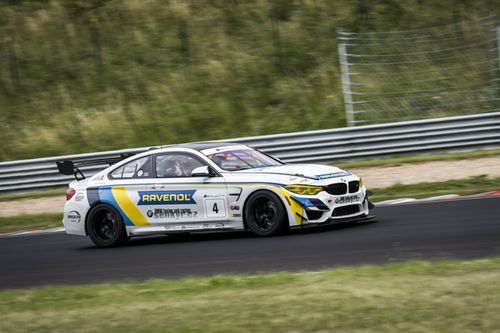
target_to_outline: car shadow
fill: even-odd
[[[104,250],[110,250],[122,248],[131,248],[139,246],[151,246],[163,244],[170,244],[196,242],[200,242],[243,239],[254,239],[258,240],[263,238],[255,235],[250,231],[245,230],[239,231],[214,231],[172,234],[166,235],[156,235],[132,237],[129,241],[122,245],[107,249],[102,249],[92,245],[82,248],[89,250],[95,249]],[[275,236],[271,238],[294,237],[309,234],[346,230],[366,226],[372,224],[377,221],[372,220],[364,222],[321,225],[309,226],[301,228],[293,228],[284,234]]]

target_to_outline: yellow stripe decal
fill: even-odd
[[[111,189],[114,198],[122,210],[127,216],[134,225],[138,226],[142,226],[149,225],[148,221],[146,219],[142,214],[137,208],[133,202],[131,201],[126,192],[125,187],[122,186],[118,187],[114,187]]]
[[[276,187],[275,188],[286,200],[289,204],[291,208],[293,214],[297,225],[300,225],[302,222],[303,208],[295,200],[291,199],[290,195],[284,190]]]

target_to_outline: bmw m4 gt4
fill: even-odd
[[[306,164],[288,164],[252,148],[239,144],[207,142],[157,148],[122,159],[108,159],[104,161],[111,166],[86,179],[79,167],[104,163],[102,159],[75,162],[71,161],[57,161],[59,171],[64,174],[73,174],[77,180],[69,184],[64,212],[63,223],[68,234],[87,236],[99,247],[108,247],[124,242],[131,236],[225,230],[241,230],[248,229],[260,236],[274,235],[295,227],[357,221],[370,219],[369,210],[373,206],[369,203],[366,189],[360,177],[333,166]]]

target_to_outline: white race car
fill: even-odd
[[[302,227],[311,225],[366,220],[372,218],[369,214],[369,208],[374,207],[368,202],[367,192],[360,177],[338,168],[324,165],[300,164],[288,164],[252,148],[239,144],[207,142],[157,148],[123,159],[89,178],[85,177],[73,161],[62,161],[57,163],[59,171],[64,174],[74,174],[77,180],[69,184],[64,212],[63,223],[67,234],[87,236],[99,247],[114,246],[127,240],[131,236],[223,230],[241,230],[248,229],[260,236],[269,236],[285,231],[291,227]]]

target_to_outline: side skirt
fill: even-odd
[[[169,223],[161,225],[137,226],[131,226],[127,227],[127,233],[131,236],[136,236],[158,234],[180,233],[191,232],[213,231],[234,230],[244,230],[243,223],[241,222],[221,222],[209,221],[211,222]]]

